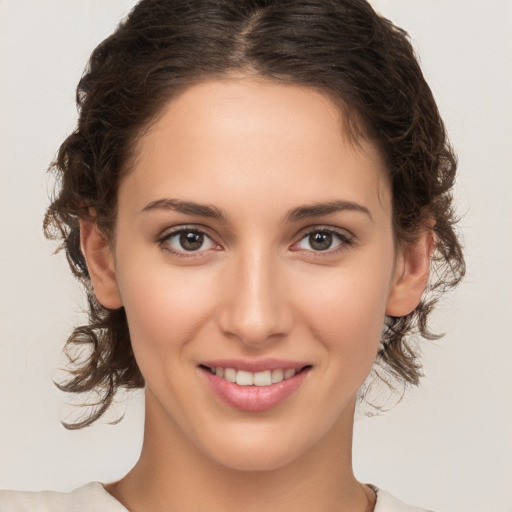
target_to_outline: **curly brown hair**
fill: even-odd
[[[420,305],[407,316],[388,319],[376,360],[389,378],[416,385],[422,372],[417,353],[409,341],[414,337],[435,338],[426,321],[441,293],[459,283],[465,269],[461,246],[454,230],[455,220],[451,195],[457,163],[430,88],[423,76],[406,32],[376,13],[365,0],[141,0],[115,31],[94,50],[76,91],[79,116],[76,130],[64,141],[51,168],[56,173],[60,188],[44,219],[45,236],[62,241],[71,269],[88,291],[89,323],[74,329],[66,344],[71,364],[71,378],[58,386],[66,392],[99,392],[101,398],[86,419],[65,426],[76,429],[90,424],[104,414],[119,388],[143,388],[144,381],[133,354],[124,308],[109,310],[96,301],[80,246],[79,219],[87,217],[93,207],[96,224],[109,239],[115,228],[117,192],[120,180],[129,170],[135,143],[171,98],[191,84],[237,71],[321,90],[333,98],[342,110],[354,139],[369,138],[379,147],[392,179],[394,232],[398,241],[411,241],[423,229],[434,229],[437,245],[433,256],[430,283]],[[86,357],[76,355],[76,348],[88,348]]]

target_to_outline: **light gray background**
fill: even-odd
[[[411,34],[461,162],[457,193],[467,254],[468,275],[462,287],[445,302],[436,317],[437,327],[449,333],[442,341],[424,346],[425,377],[422,387],[409,393],[397,407],[379,418],[357,420],[355,436],[355,469],[359,479],[377,484],[409,502],[445,512],[512,512],[512,205],[512,1],[506,0],[375,0],[375,7]],[[81,321],[84,302],[80,290],[68,271],[63,255],[51,256],[53,246],[42,237],[41,222],[52,186],[44,171],[75,122],[74,90],[89,54],[133,4],[133,0],[0,0],[0,488],[67,490],[91,480],[108,481],[122,476],[137,459],[142,433],[143,395],[136,394],[118,405],[117,411],[127,416],[117,427],[104,422],[79,432],[67,432],[58,421],[66,415],[65,398],[51,383],[62,363],[60,350],[73,325]]]

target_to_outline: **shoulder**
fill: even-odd
[[[425,509],[412,506],[406,504],[391,495],[387,492],[372,485],[369,486],[376,492],[377,498],[376,504],[373,512],[432,512]]]
[[[53,491],[30,492],[26,491],[0,491],[0,512],[67,512],[71,511],[76,512],[127,512],[127,509],[123,506],[109,494],[108,494],[100,483],[94,482],[78,488],[68,493],[64,493]]]
[[[25,491],[0,491],[0,512],[67,512],[71,511],[76,512],[128,512],[123,506],[109,494],[105,490],[100,483],[94,482],[85,485],[69,493],[50,491],[31,492]],[[374,486],[370,487],[376,492],[377,498],[374,512],[429,512],[424,509],[407,505],[397,499],[387,492]]]

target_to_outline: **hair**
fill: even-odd
[[[57,385],[64,391],[76,393],[97,392],[100,398],[86,418],[64,426],[78,429],[99,419],[110,406],[117,390],[144,387],[144,381],[133,354],[124,308],[108,310],[96,300],[80,245],[79,220],[94,213],[97,226],[111,240],[114,234],[119,182],[130,169],[135,143],[173,97],[194,83],[241,73],[313,88],[328,94],[339,106],[355,139],[369,138],[379,148],[391,177],[394,233],[398,242],[411,242],[424,228],[435,231],[436,247],[432,260],[429,284],[419,306],[407,316],[387,318],[376,361],[385,372],[378,375],[385,381],[417,385],[421,374],[418,349],[412,342],[415,338],[436,339],[426,322],[440,294],[459,283],[465,270],[461,245],[456,234],[452,195],[457,163],[430,88],[423,76],[407,33],[376,13],[365,0],[141,0],[108,38],[94,49],[77,89],[78,121],[76,129],[66,138],[50,168],[57,176],[58,191],[44,218],[45,236],[60,240],[71,269],[87,290],[89,310],[88,324],[75,328],[65,346],[71,363],[69,380]]]

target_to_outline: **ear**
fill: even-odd
[[[96,297],[100,304],[106,308],[111,309],[117,309],[123,305],[119,292],[115,271],[113,256],[106,236],[99,230],[93,218],[89,219],[80,219],[80,240],[81,250],[85,258],[88,270]]]
[[[433,252],[435,248],[435,234],[432,228],[433,223],[423,229],[416,241],[405,243],[399,250],[391,289],[386,307],[386,315],[394,317],[404,316],[412,312],[419,304],[428,281],[430,264]]]

